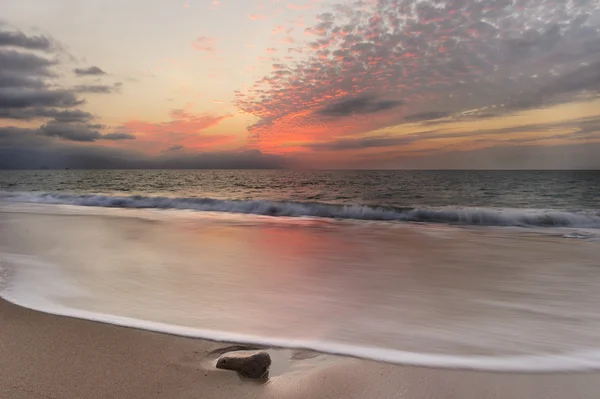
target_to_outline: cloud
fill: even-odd
[[[452,114],[447,112],[433,111],[425,112],[417,113],[405,116],[404,120],[408,122],[420,122],[424,121],[435,120],[448,117]]]
[[[55,140],[39,133],[36,129],[26,129],[11,127],[0,127],[0,169],[27,169],[50,168],[62,169],[66,168],[77,169],[258,169],[286,167],[289,163],[286,158],[256,151],[208,152],[165,153],[157,156],[149,156],[136,151],[119,148],[95,146],[85,142],[73,143],[67,141]]]
[[[96,66],[91,66],[87,68],[77,68],[73,69],[73,72],[78,76],[95,76],[106,75],[106,72],[104,71],[100,68]]]
[[[313,7],[314,7],[315,4],[313,4],[297,5],[292,3],[288,3],[287,6],[290,9],[298,11],[307,10]]]
[[[211,52],[215,52],[215,39],[210,37],[197,37],[192,43],[193,48],[200,51]]]
[[[78,85],[73,88],[78,93],[84,93],[103,94],[107,94],[112,93],[122,85],[116,84],[114,85]]]
[[[22,74],[17,71],[3,70],[0,66],[0,88],[17,88],[21,87],[36,88],[42,88],[46,87],[46,83],[43,80],[36,76],[29,76]]]
[[[375,137],[352,139],[344,139],[336,141],[321,143],[315,143],[307,145],[308,148],[318,151],[333,151],[356,150],[360,150],[368,148],[395,146],[413,143],[414,139],[400,136],[401,137]]]
[[[180,151],[185,148],[184,146],[180,145],[174,145],[176,146],[172,146],[162,151],[160,151],[164,153],[169,152],[173,152]]]
[[[389,134],[371,137],[352,138],[305,144],[303,147],[316,151],[335,151],[362,150],[370,148],[406,146],[426,142],[430,143],[434,140],[461,139],[473,139],[472,144],[485,144],[494,145],[512,143],[527,143],[557,140],[576,141],[594,139],[600,139],[600,116],[574,119],[559,122],[539,123],[533,123],[492,129],[480,129],[469,131],[458,131],[438,129],[434,130],[427,130],[399,135],[393,135]],[[445,148],[434,148],[435,153],[442,153],[454,151],[457,147]],[[531,135],[517,138],[504,138],[519,133],[540,134],[535,136]],[[396,155],[408,151],[413,151],[413,149],[397,148]],[[431,150],[416,150],[422,152]]]
[[[204,149],[224,144],[233,140],[235,136],[219,134],[208,134],[203,131],[216,126],[224,120],[232,116],[229,115],[194,114],[181,109],[176,109],[171,111],[171,120],[163,122],[155,123],[139,120],[131,120],[125,123],[123,127],[127,130],[139,133],[139,141],[148,145],[148,149],[153,151],[160,152],[168,144],[172,146],[181,145],[194,150]]]
[[[0,109],[16,109],[30,107],[71,107],[79,105],[84,102],[78,99],[73,92],[66,90],[51,90],[23,88],[4,88],[0,90]]]
[[[89,128],[87,125],[79,123],[68,123],[55,121],[51,121],[43,125],[39,129],[41,134],[51,137],[58,137],[67,140],[83,142],[92,142],[98,140],[101,136],[99,131]]]
[[[111,133],[105,134],[100,137],[100,139],[105,140],[132,140],[136,139],[136,136],[132,134],[128,133],[120,132],[114,132],[116,133]]]
[[[56,65],[57,62],[38,55],[28,53],[24,53],[12,50],[0,50],[0,70],[5,71],[10,71],[22,75],[26,74],[44,76],[54,76],[54,73],[49,70],[49,67]]]
[[[58,61],[35,53],[29,50],[43,50],[52,51],[60,46],[51,39],[43,36],[28,36],[18,31],[8,31],[0,27],[0,47],[13,47],[9,50],[0,49],[0,118],[17,120],[54,119],[58,122],[86,122],[92,119],[92,114],[73,108],[83,104],[85,101],[77,96],[77,90],[62,88],[56,85],[54,79],[57,75],[54,68],[59,67]]]
[[[136,138],[135,136],[129,133],[118,132],[114,133],[102,134],[92,125],[77,122],[75,123],[64,122],[57,120],[53,120],[43,125],[39,128],[39,132],[43,135],[50,137],[55,137],[67,140],[81,142],[93,142],[97,140],[131,140]]]
[[[20,108],[16,109],[12,108],[4,109],[0,108],[0,119],[35,120],[33,119],[49,118],[53,118],[58,121],[63,122],[86,122],[93,119],[93,115],[87,112],[78,109],[68,110],[59,110],[51,108],[37,107],[39,108]]]
[[[542,97],[574,92],[582,90],[591,90],[596,91],[600,90],[600,60],[589,64],[587,63],[579,68],[562,76],[540,90],[539,95]],[[600,52],[600,45],[598,49]]]
[[[318,111],[320,115],[337,117],[342,116],[346,116],[358,114],[368,114],[390,109],[395,108],[403,104],[403,102],[399,100],[379,100],[369,96],[364,96],[356,98],[345,99],[329,105]]]
[[[440,117],[459,115],[468,110],[487,107],[487,114],[470,115],[474,118],[519,111],[568,101],[582,91],[599,92],[600,31],[596,29],[595,17],[600,11],[600,3],[582,0],[576,8],[560,0],[521,0],[494,0],[487,2],[464,0],[446,0],[442,2],[403,0],[380,1],[359,1],[331,5],[331,12],[317,15],[317,22],[304,31],[311,40],[302,48],[292,47],[286,51],[296,56],[255,82],[249,89],[237,92],[235,104],[242,112],[256,116],[259,122],[249,126],[250,138],[261,148],[272,148],[299,135],[301,139],[324,141],[342,135],[364,134],[369,129],[380,128],[404,122],[427,122]],[[357,119],[357,113],[345,113],[342,105],[335,122],[326,120],[328,115],[319,112],[346,103],[367,94],[380,98],[403,99],[403,107],[385,109],[370,118]]]
[[[33,50],[40,50],[49,51],[54,49],[54,43],[48,38],[44,36],[26,36],[23,32],[15,31],[6,31],[0,30],[0,47],[16,47]]]
[[[120,83],[112,85],[80,85],[70,88],[60,87],[54,79],[60,75],[56,72],[62,68],[59,62],[60,57],[51,58],[32,51],[43,51],[50,52],[60,48],[59,44],[44,36],[29,36],[17,31],[7,31],[0,26],[0,119],[5,125],[8,120],[27,121],[37,121],[42,126],[21,131],[28,142],[36,143],[43,139],[45,144],[49,141],[71,141],[83,143],[90,143],[100,140],[130,140],[136,138],[132,133],[118,132],[103,134],[104,125],[90,122],[95,118],[91,113],[75,108],[86,103],[79,95],[83,93],[110,93],[120,88]],[[79,76],[97,76],[106,74],[99,67],[93,67],[73,70]],[[3,47],[12,47],[8,50],[1,49]]]

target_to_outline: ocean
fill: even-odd
[[[290,171],[286,170],[66,171],[0,171],[0,296],[12,302],[41,311],[193,337],[323,351],[402,364],[501,371],[542,371],[600,369],[600,171]]]

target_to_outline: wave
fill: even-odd
[[[383,221],[427,222],[490,226],[570,227],[585,228],[600,228],[600,212],[596,210],[578,211],[566,211],[542,209],[512,209],[459,207],[429,208],[405,208],[354,204],[344,205],[320,203],[271,201],[265,200],[223,200],[207,198],[159,197],[145,196],[116,196],[87,194],[81,195],[58,193],[5,192],[0,194],[0,200],[18,202],[72,205],[98,207],[174,209],[291,217],[313,217]]]
[[[46,262],[20,255],[0,253],[0,260],[9,261],[9,266],[0,261],[0,282],[5,278],[6,287],[0,287],[0,298],[21,307],[49,314],[180,336],[184,337],[267,347],[310,350],[333,355],[349,356],[401,365],[501,372],[524,372],[537,373],[600,370],[600,350],[594,346],[577,350],[565,348],[563,352],[551,353],[546,352],[516,355],[476,355],[463,353],[449,354],[410,351],[381,346],[364,345],[358,342],[341,342],[334,339],[294,338],[235,332],[229,330],[201,328],[166,323],[108,313],[90,311],[67,306],[58,302],[54,299],[57,292],[63,297],[82,297],[88,292],[73,284]]]

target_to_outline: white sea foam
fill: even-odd
[[[155,218],[155,212],[121,209],[116,219],[110,209],[69,207],[67,216],[57,214],[55,205],[35,205],[36,213],[28,213],[23,205],[19,213],[0,208],[0,296],[14,303],[44,312],[197,338],[315,350],[403,364],[503,371],[543,371],[600,369],[600,303],[598,263],[599,243],[594,240],[564,240],[562,229],[521,229],[419,226],[376,222],[332,223],[325,230],[320,223],[295,223],[284,217],[271,224],[265,218],[243,215],[221,219],[207,213],[171,212]]]
[[[281,202],[261,200],[221,200],[206,198],[186,198],[131,196],[114,196],[87,194],[79,195],[58,193],[2,192],[0,198],[7,201],[49,204],[61,204],[98,207],[153,209],[179,209],[261,215],[297,217],[304,216],[330,218],[369,220],[453,223],[469,225],[500,226],[572,227],[587,228],[600,228],[600,212],[596,210],[570,211],[543,209],[513,209],[456,207],[434,208],[399,208],[358,205],[344,205],[317,203],[289,202]]]
[[[498,371],[540,372],[600,369],[600,350],[592,349],[568,353],[519,356],[466,356],[410,352],[387,348],[340,343],[333,341],[302,339],[288,339],[262,335],[252,335],[207,329],[193,328],[72,308],[62,305],[51,298],[60,293],[60,297],[85,295],[82,290],[56,274],[57,269],[46,263],[27,256],[12,255],[4,253],[0,257],[5,263],[0,264],[0,278],[4,275],[6,285],[0,288],[0,297],[17,305],[45,313],[94,321],[115,325],[188,337],[235,343],[260,345],[285,348],[304,349],[407,365]],[[20,269],[16,272],[9,269],[16,266]],[[13,276],[6,281],[6,274]],[[13,266],[6,266],[7,261]]]

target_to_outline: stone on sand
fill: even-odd
[[[218,358],[216,366],[219,369],[233,370],[245,377],[253,379],[260,379],[268,377],[268,371],[271,364],[271,359],[269,353],[262,351],[255,351],[251,352],[233,352],[227,353]]]

